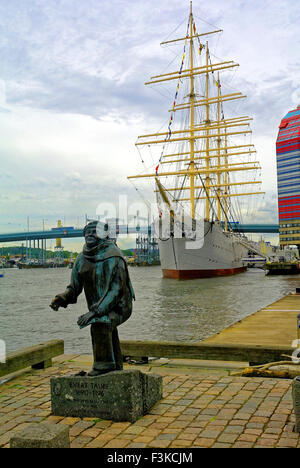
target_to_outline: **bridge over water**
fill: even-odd
[[[83,238],[83,229],[61,228],[57,228],[45,231],[29,231],[10,233],[0,234],[0,243],[28,241],[62,238]],[[279,233],[279,226],[276,224],[244,224],[242,225],[237,225],[233,227],[233,231],[247,233]],[[147,234],[151,232],[151,226],[141,226],[131,227],[123,225],[117,226],[117,234],[134,234],[138,233],[143,234]]]

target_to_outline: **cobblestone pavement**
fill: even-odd
[[[30,371],[0,386],[0,447],[9,447],[10,436],[32,423],[47,421],[70,426],[71,448],[143,448],[147,447],[156,448],[260,448],[281,447],[300,448],[300,436],[293,432],[294,418],[292,411],[291,380],[235,377],[215,374],[208,370],[199,374],[180,369],[164,370],[163,374],[164,386],[164,398],[148,414],[132,424],[127,422],[115,423],[111,421],[88,418],[64,418],[51,415],[50,392],[49,380],[52,375],[63,375],[83,368],[71,362],[56,362],[54,366],[43,371]],[[160,373],[159,367],[153,372]]]

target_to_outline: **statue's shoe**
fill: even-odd
[[[84,371],[80,371],[79,373],[73,375],[76,377],[83,377],[87,375],[88,374]]]

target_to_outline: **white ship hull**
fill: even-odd
[[[160,258],[163,276],[168,278],[185,279],[224,276],[231,275],[243,272],[248,268],[243,263],[242,259],[247,256],[248,252],[247,246],[243,245],[237,235],[230,233],[224,233],[220,225],[212,223],[205,222],[204,229],[205,234],[202,245],[198,248],[194,249],[187,248],[195,241],[189,241],[185,238],[176,238],[172,237],[166,240],[158,240],[160,254]]]

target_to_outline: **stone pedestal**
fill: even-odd
[[[140,417],[146,414],[154,405],[158,401],[162,398],[162,377],[154,374],[146,374],[136,370],[127,370],[123,371],[115,371],[95,377],[82,376],[70,376],[51,378],[51,395],[52,413],[59,416],[82,417],[92,417],[106,419],[116,421],[125,421],[134,422]]]
[[[14,435],[10,441],[10,448],[70,448],[69,427],[65,425],[47,423],[41,422],[43,423],[34,423]]]

